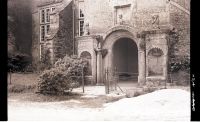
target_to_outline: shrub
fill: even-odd
[[[41,56],[41,61],[39,63],[38,67],[39,71],[43,71],[51,68],[52,67],[50,54],[50,50],[46,47],[45,46]]]
[[[184,57],[180,57],[172,58],[170,64],[170,72],[175,73],[173,72],[178,72],[179,70],[188,72],[189,74],[190,70],[190,58],[187,56],[182,56]]]
[[[169,44],[169,68],[168,66],[169,70],[169,73],[175,73],[179,71],[184,71],[189,73],[190,71],[190,59],[189,55],[178,55],[174,53],[178,51],[178,47],[176,46],[180,45],[178,43],[180,39],[180,35],[181,35],[180,33],[181,31],[178,32],[176,29],[172,29],[174,30],[170,33]]]
[[[28,55],[21,53],[15,53],[17,54],[8,55],[8,71],[17,71],[24,72],[27,66],[30,65],[31,59],[32,58]]]
[[[66,91],[72,91],[73,88],[79,86],[78,78],[82,76],[82,68],[86,66],[87,64],[84,60],[76,58],[73,58],[66,56],[62,59],[59,59],[51,69],[43,71],[39,78],[38,87],[38,91],[43,94],[62,94]]]

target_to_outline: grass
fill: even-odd
[[[23,92],[34,92],[36,89],[37,84],[37,80],[39,76],[38,74],[34,73],[12,73],[11,76],[11,81],[10,78],[10,74],[8,74],[8,92],[20,93]]]
[[[65,102],[61,104],[63,104],[66,106],[72,107],[77,106],[88,108],[97,108],[102,107],[104,103],[107,103],[116,101],[122,98],[120,97],[110,97],[103,95],[93,98],[89,98],[81,97],[83,95],[80,93],[74,93],[74,92],[64,95],[45,95],[37,93],[36,94],[37,80],[39,77],[39,75],[34,73],[30,74],[17,73],[13,73],[11,76],[11,84],[9,84],[10,83],[9,78],[9,74],[8,76],[8,97],[10,100],[15,99],[13,100],[32,102]],[[74,103],[69,101],[72,100],[77,100],[81,103]]]
[[[80,97],[83,95],[80,93],[73,93],[73,92],[66,95],[47,95],[37,94],[35,93],[37,85],[37,79],[39,78],[39,74],[33,73],[26,74],[20,73],[13,73],[11,79],[11,84],[9,84],[10,83],[9,78],[9,74],[8,77],[8,89],[9,93],[8,95],[9,99],[13,99],[21,101],[36,102],[60,102],[64,101],[65,102],[61,104],[65,104],[67,106],[71,107],[76,106],[90,108],[98,108],[103,106],[103,104],[117,101],[120,99],[124,98],[122,97],[115,97],[103,95],[97,96],[99,97],[90,98]],[[131,98],[129,97],[134,97],[148,93],[149,93],[162,88],[149,87],[151,88],[139,88],[126,92],[126,97]],[[182,89],[188,91],[190,91],[190,86],[188,85],[184,85],[168,84],[167,87],[167,89],[176,89],[174,88]],[[77,100],[81,103],[73,103],[66,102],[70,100]]]
[[[17,93],[27,92],[34,91],[36,89],[36,85],[24,85],[18,84],[12,85],[12,84],[8,86],[8,92],[12,92]]]

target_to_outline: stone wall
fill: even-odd
[[[118,17],[117,11],[122,11],[124,10],[119,10],[115,8],[127,8],[127,10],[129,5],[130,7],[129,6],[130,9],[125,13],[129,12],[129,16],[126,18],[129,22],[129,26],[133,26],[138,30],[143,30],[152,29],[152,23],[151,25],[152,17],[152,16],[157,15],[159,15],[159,23],[160,25],[164,25],[168,24],[168,12],[166,8],[166,0],[119,0],[121,1],[115,0],[84,0],[85,23],[89,23],[90,33],[93,34],[101,34],[105,33],[105,31],[119,23],[115,22]],[[78,14],[78,11],[75,13]],[[146,3],[148,4],[143,4]]]
[[[183,11],[176,7],[172,5],[170,5],[170,23],[176,30],[179,35],[179,40],[177,44],[175,46],[175,55],[179,55],[184,56],[182,55],[189,56],[190,56],[190,15],[189,15]]]
[[[161,30],[164,28],[174,27],[180,36],[178,43],[176,44],[175,53],[177,55],[185,55],[189,56],[190,50],[190,17],[188,13],[175,6],[170,4],[168,0],[84,0],[84,23],[89,23],[89,28],[90,34],[89,36],[78,37],[76,41],[76,46],[78,50],[78,55],[83,51],[87,51],[91,53],[92,57],[93,63],[92,65],[96,67],[96,60],[95,53],[92,48],[96,47],[96,42],[93,41],[93,46],[92,43],[92,39],[90,35],[97,35],[105,35],[107,31],[111,28],[120,24],[124,27],[129,27],[133,28],[135,36],[130,38],[136,38],[136,33],[139,33],[143,31]],[[72,2],[68,5],[66,4],[63,10],[59,11],[59,20],[58,18],[59,27],[55,31],[55,36],[53,37],[54,47],[53,53],[55,58],[54,57],[54,61],[65,56],[66,54],[71,55],[73,47],[72,32],[72,12]],[[168,53],[167,45],[167,41],[165,39],[166,35],[158,34],[152,34],[148,37],[150,41],[147,44],[147,49],[146,58],[148,55],[148,51],[153,48],[158,48],[162,50],[164,54],[164,60],[166,61]],[[39,56],[39,52],[37,52],[39,49],[39,26],[38,13],[34,13],[33,25],[34,26],[33,33],[33,56],[34,60],[38,60]],[[128,14],[124,19],[129,23],[119,23],[118,16],[118,12],[122,12],[127,10]],[[75,12],[76,20],[75,24],[76,30],[75,35],[78,36],[78,29],[79,25],[78,20],[78,0],[76,0],[76,14]],[[174,0],[174,1],[187,9],[189,9],[187,0]],[[85,47],[78,47],[79,40],[83,41],[85,40],[91,42]],[[123,34],[122,28],[118,33],[114,34],[112,38],[117,37],[121,34]],[[107,66],[111,66],[109,63],[108,58],[103,62]],[[166,76],[166,66],[165,71],[161,72],[163,76]],[[107,57],[111,55],[109,51],[112,48],[109,48]],[[163,65],[167,65],[165,61]],[[93,78],[97,77],[94,74]],[[107,47],[104,44],[103,47]],[[148,60],[147,62],[147,68],[148,66]],[[94,68],[93,71],[97,71]],[[133,41],[138,41],[137,39]],[[107,46],[109,47],[109,42]],[[156,66],[156,64],[153,65]],[[145,73],[148,74],[148,72]]]
[[[166,0],[137,0],[137,8],[135,14],[135,19],[136,27],[138,31],[143,31],[155,29],[158,29],[158,26],[166,26],[168,23],[169,22],[168,15]],[[158,20],[156,21],[159,23],[152,24],[153,22],[153,18],[154,16],[158,16]]]
[[[73,31],[71,30],[73,30],[72,26],[73,26],[72,22],[73,22],[72,6],[72,2],[62,10],[59,14],[59,26],[58,31],[54,38],[53,39],[54,44],[53,45],[54,61],[55,61],[59,58],[63,58],[66,54],[68,55],[72,55],[73,53],[73,33],[72,35]]]
[[[97,40],[92,36],[84,36],[82,37],[78,37],[76,38],[77,42],[77,48],[78,48],[77,52],[78,50],[77,54],[79,58],[83,52],[88,52],[91,56],[91,67],[92,72],[91,76],[87,76],[85,80],[86,80],[87,83],[91,84],[95,84],[96,78],[96,69],[97,67],[96,62],[97,64],[96,60],[97,56],[96,58],[96,53],[94,49],[98,48],[97,47]]]
[[[91,36],[93,34],[100,34],[104,32],[104,31],[112,26],[113,20],[112,22],[113,17],[112,13],[112,9],[109,5],[109,1],[107,0],[84,0],[83,5],[84,19],[84,23],[89,23],[90,32]],[[75,25],[76,27],[76,34],[78,37],[78,33],[79,23],[78,24],[79,14],[78,10],[79,8],[79,4],[77,0],[76,5],[76,20],[77,20]]]
[[[171,56],[169,57],[175,57],[178,61],[180,57],[185,57],[185,56],[190,58],[190,14],[189,14],[177,7],[173,5],[170,5],[170,23],[175,29],[175,30],[179,36],[178,42],[176,43],[175,44],[173,48],[172,46],[173,51]],[[174,72],[171,76],[170,80],[172,80],[172,82],[181,84],[185,84],[189,83],[190,74],[186,71],[179,70],[178,72]],[[178,3],[179,4],[183,7],[184,7],[186,11],[190,11],[190,0],[173,0],[173,1]],[[170,51],[172,51],[171,49]]]
[[[51,23],[50,24],[50,34],[47,38],[47,39],[50,45],[51,44],[53,43],[53,51],[51,48],[53,62],[57,60],[57,58],[61,58],[65,56],[66,54],[71,55],[72,53],[72,8],[72,2],[69,0],[64,0],[63,3],[59,3],[51,4],[33,8],[32,19],[32,56],[33,60],[32,63],[35,68],[38,68],[40,60],[40,18],[39,11],[41,8],[54,7],[56,8],[55,13],[51,13],[50,16]],[[40,2],[40,4],[41,4],[47,1],[42,1],[44,2]],[[39,3],[38,2],[35,6],[39,5]]]

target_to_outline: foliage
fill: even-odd
[[[27,54],[31,54],[32,34],[32,15],[31,8],[32,10],[31,2],[33,1],[29,0],[8,0],[7,4],[8,10],[8,17],[9,15],[8,22],[8,28],[13,28],[11,29],[15,38],[15,46],[19,52],[25,53]]]
[[[24,72],[26,68],[30,63],[31,58],[30,56],[23,53],[15,53],[17,54],[8,55],[8,71],[17,71]]]
[[[39,67],[38,65],[39,71],[43,71],[47,69],[50,69],[52,66],[50,54],[50,50],[49,49],[45,47],[43,53],[42,51],[41,60],[39,63]]]
[[[71,24],[73,16],[72,18],[72,12],[71,8],[72,4],[70,3],[66,8],[59,13],[59,29],[54,38],[54,56],[56,60],[60,58],[62,58],[66,55],[64,54],[71,55],[73,54],[73,39],[72,34],[73,36],[71,29],[72,31],[72,24]],[[66,16],[67,15],[69,16]]]
[[[183,55],[185,56],[180,55],[176,55],[175,52],[176,51],[179,49],[177,48],[180,37],[180,31],[179,33],[175,30],[170,33],[169,44],[169,72],[172,73],[178,72],[179,70],[188,72],[189,74],[190,70],[190,60],[189,56]]]
[[[171,30],[173,31],[169,33],[169,39],[168,43],[169,47],[169,53],[170,57],[174,57],[175,55],[175,51],[177,51],[177,45],[179,41],[180,35],[175,29],[173,30]]]
[[[38,91],[43,94],[62,94],[66,91],[72,91],[73,88],[79,86],[78,77],[80,77],[81,79],[82,73],[82,67],[85,67],[87,63],[84,60],[76,58],[73,58],[66,56],[62,59],[59,59],[51,69],[43,71],[43,72],[40,76],[38,84]]]
[[[8,16],[8,33],[7,37],[8,43],[8,55],[11,55],[15,53],[16,51],[15,34],[14,36],[14,34],[16,26],[16,24],[14,22],[13,18],[10,16]]]
[[[179,70],[188,72],[189,74],[190,70],[190,58],[187,56],[176,56],[176,57],[171,59],[170,64],[170,69],[168,70],[172,73],[180,71]]]

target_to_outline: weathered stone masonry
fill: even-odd
[[[183,1],[181,0],[172,1],[168,0],[96,0],[74,0],[75,13],[74,18],[75,18],[74,22],[75,44],[75,54],[81,57],[82,53],[87,53],[91,58],[91,69],[92,73],[87,77],[90,83],[91,84],[103,85],[104,71],[108,68],[116,68],[122,72],[130,72],[137,75],[137,80],[139,84],[143,84],[149,81],[165,81],[168,77],[168,71],[169,49],[170,33],[174,31],[178,32],[180,36],[179,41],[176,45],[178,49],[175,53],[178,55],[189,55],[190,44],[189,31],[190,27],[189,18],[190,20],[189,5],[190,1],[188,0]],[[37,12],[42,8],[52,6],[56,6],[56,11],[50,15],[51,20],[50,33],[46,40],[53,43],[50,47],[52,50],[52,59],[54,63],[57,58],[61,58],[66,54],[71,55],[73,46],[72,34],[73,28],[72,12],[73,1],[67,0],[63,0],[63,1],[38,7],[38,11],[33,13],[33,27],[34,25],[33,34],[33,56],[35,65],[39,60],[39,55],[38,51],[40,34],[38,30],[39,13]],[[84,21],[84,25],[80,25],[80,21]],[[80,31],[84,31],[84,35],[80,35]],[[80,11],[82,12],[84,16],[80,15]],[[127,44],[137,46],[128,46]],[[117,46],[117,43],[122,44]],[[136,62],[133,64],[130,62]],[[128,65],[123,65],[127,63]],[[118,59],[118,61],[114,60]]]

